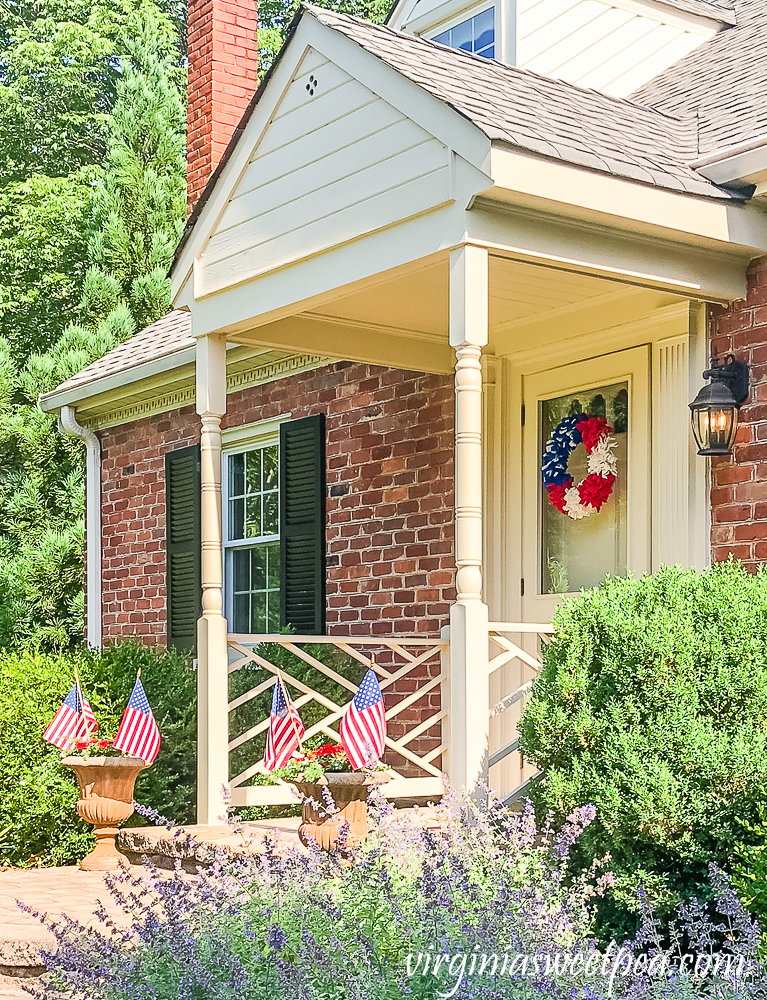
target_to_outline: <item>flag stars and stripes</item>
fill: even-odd
[[[75,683],[43,734],[43,739],[63,750],[68,749],[72,743],[82,738],[87,738],[89,732],[95,731],[98,726],[90,705],[82,695],[77,683]]]
[[[374,671],[369,669],[352,701],[347,707],[339,727],[341,741],[353,768],[359,769],[372,763],[380,758],[384,751],[386,731],[387,727],[383,697]]]
[[[305,729],[295,706],[280,679],[275,682],[264,760],[265,767],[269,772],[285,766],[295,751],[300,748],[300,740],[304,737]]]
[[[150,764],[155,760],[159,752],[161,741],[160,734],[143,687],[139,678],[137,678],[128,704],[124,712],[117,734],[113,743],[114,748],[121,750],[127,755],[137,757]]]

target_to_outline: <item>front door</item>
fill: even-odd
[[[608,575],[644,574],[650,567],[650,454],[651,440],[649,394],[650,347],[637,347],[525,377],[523,387],[525,422],[523,437],[523,538],[522,607],[525,622],[548,623],[561,597],[599,584]],[[590,503],[578,507],[577,495],[571,492],[567,505],[574,517],[555,506],[542,480],[542,458],[548,441],[559,427],[561,433],[574,423],[566,419],[580,414],[604,418],[612,429],[608,452],[613,457],[616,475],[611,494],[597,512]],[[582,442],[571,451],[566,474],[574,481],[564,489],[576,489],[589,473],[586,449]],[[583,508],[595,511],[585,516]],[[588,498],[588,486],[581,493]]]

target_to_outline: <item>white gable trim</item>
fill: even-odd
[[[175,302],[195,267],[195,262],[221,219],[250,162],[253,152],[261,141],[279,108],[304,57],[310,48],[315,49],[361,84],[474,166],[485,169],[489,161],[490,142],[479,129],[451,108],[439,101],[340,33],[322,24],[308,12],[304,12],[293,37],[277,66],[230,158],[204,206],[172,272],[172,295]]]

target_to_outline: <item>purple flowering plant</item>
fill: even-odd
[[[634,940],[600,949],[593,933],[593,903],[612,883],[607,857],[573,877],[569,853],[596,813],[592,805],[574,810],[560,829],[536,820],[532,805],[513,813],[486,791],[472,798],[449,793],[441,806],[439,823],[428,826],[406,819],[373,788],[370,799],[372,835],[352,853],[343,842],[335,852],[287,847],[272,836],[261,850],[234,856],[217,850],[214,863],[194,877],[180,870],[162,873],[150,864],[107,877],[124,916],[115,922],[103,911],[99,926],[85,927],[71,921],[55,927],[58,952],[47,957],[50,981],[42,995],[52,998],[63,994],[90,1000],[199,1000],[434,1000],[438,998],[592,1000],[680,1000],[712,996],[723,1000],[758,997],[765,984],[758,961],[759,932],[721,871],[711,870],[715,905],[707,907],[693,900],[679,908],[673,927],[664,929],[641,899],[642,923]],[[674,956],[685,949],[728,958],[712,977],[674,965]],[[652,977],[633,960],[641,955],[670,963],[665,974]]]

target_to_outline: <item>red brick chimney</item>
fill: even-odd
[[[258,85],[257,0],[190,0],[188,19],[188,98],[187,165],[188,211],[192,209],[219,161]]]

